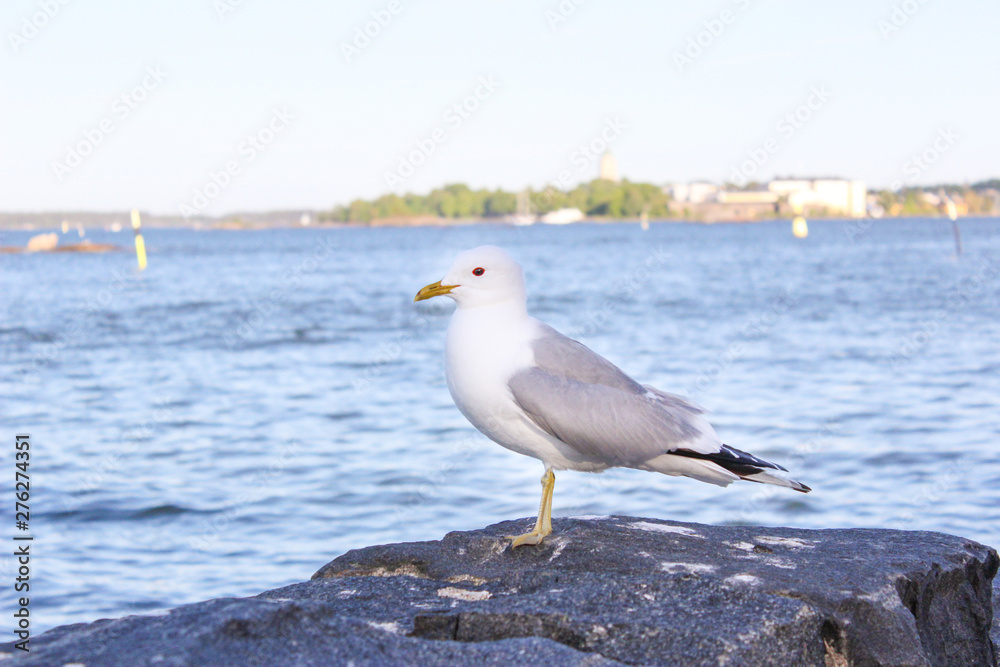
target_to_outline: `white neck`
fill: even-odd
[[[530,340],[537,332],[537,323],[527,315],[525,300],[509,299],[485,305],[470,307],[459,307],[454,314],[448,328],[446,348],[450,371],[457,371],[454,362],[461,357],[469,367],[490,367],[499,374],[507,374],[532,361],[532,352],[523,343]]]
[[[466,313],[476,313],[476,318],[510,318],[514,320],[520,320],[527,316],[526,301],[523,297],[512,297],[504,300],[478,304],[458,304],[455,315]]]

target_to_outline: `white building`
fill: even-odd
[[[719,189],[717,185],[706,182],[693,182],[685,184],[675,184],[669,188],[669,193],[675,202],[684,203],[697,204],[715,200]]]
[[[717,193],[716,198],[719,203],[728,204],[776,204],[779,200],[780,194],[767,190],[738,190],[732,191],[722,190]]]
[[[786,197],[789,204],[798,212],[808,208],[821,208],[833,213],[840,213],[855,217],[864,217],[866,213],[867,190],[864,182],[835,179],[788,179],[784,180],[773,180],[768,185],[768,189],[780,197]]]
[[[602,155],[599,166],[599,178],[613,182],[620,182],[618,166],[616,158],[608,151]]]

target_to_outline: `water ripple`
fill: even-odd
[[[957,261],[939,220],[878,222],[852,245],[834,221],[813,223],[808,245],[792,238],[787,222],[755,225],[656,224],[645,234],[634,225],[512,228],[492,225],[442,229],[298,230],[237,233],[149,230],[150,269],[137,275],[125,254],[88,257],[25,255],[0,263],[0,282],[9,298],[0,300],[0,416],[5,432],[28,431],[33,435],[33,505],[47,576],[38,582],[36,629],[171,606],[221,595],[245,595],[306,579],[323,563],[351,548],[373,543],[428,539],[531,513],[536,509],[540,464],[492,445],[470,427],[449,400],[441,352],[450,308],[446,303],[410,304],[415,289],[440,277],[456,252],[485,242],[507,246],[527,266],[531,310],[644,381],[689,396],[706,406],[724,441],[783,463],[816,490],[808,497],[750,483],[723,488],[631,470],[561,474],[554,505],[555,515],[624,513],[714,523],[782,525],[822,528],[862,525],[950,532],[1000,546],[1000,427],[995,416],[1000,397],[1000,279],[955,305],[948,295],[1000,254],[1000,221],[969,221],[962,229],[967,253]],[[670,262],[640,273],[654,249],[670,251]],[[332,248],[307,271],[303,262],[320,248]],[[112,297],[91,308],[105,289]]]

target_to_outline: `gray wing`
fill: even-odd
[[[705,410],[682,396],[662,391],[648,385],[641,385],[626,374],[619,368],[584,345],[560,333],[548,325],[539,322],[541,336],[532,343],[536,366],[550,373],[588,384],[599,384],[620,389],[637,394],[645,394],[650,391],[671,408],[696,414],[705,414]]]
[[[536,365],[540,368],[554,374],[589,384],[599,384],[621,389],[634,393],[644,393],[643,387],[610,362],[580,343],[560,333],[547,325],[539,323],[541,334],[532,344]]]
[[[713,430],[701,416],[702,410],[680,397],[640,385],[615,366],[581,344],[545,326],[542,337],[533,343],[536,366],[516,372],[507,383],[517,403],[540,428],[584,454],[617,465],[638,465],[667,452],[682,449],[708,454],[718,452],[721,446]]]

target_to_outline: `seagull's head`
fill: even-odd
[[[419,301],[442,295],[450,296],[460,307],[473,307],[511,301],[523,304],[527,300],[522,268],[502,248],[486,245],[469,250],[458,255],[444,278],[421,289],[413,300]]]

